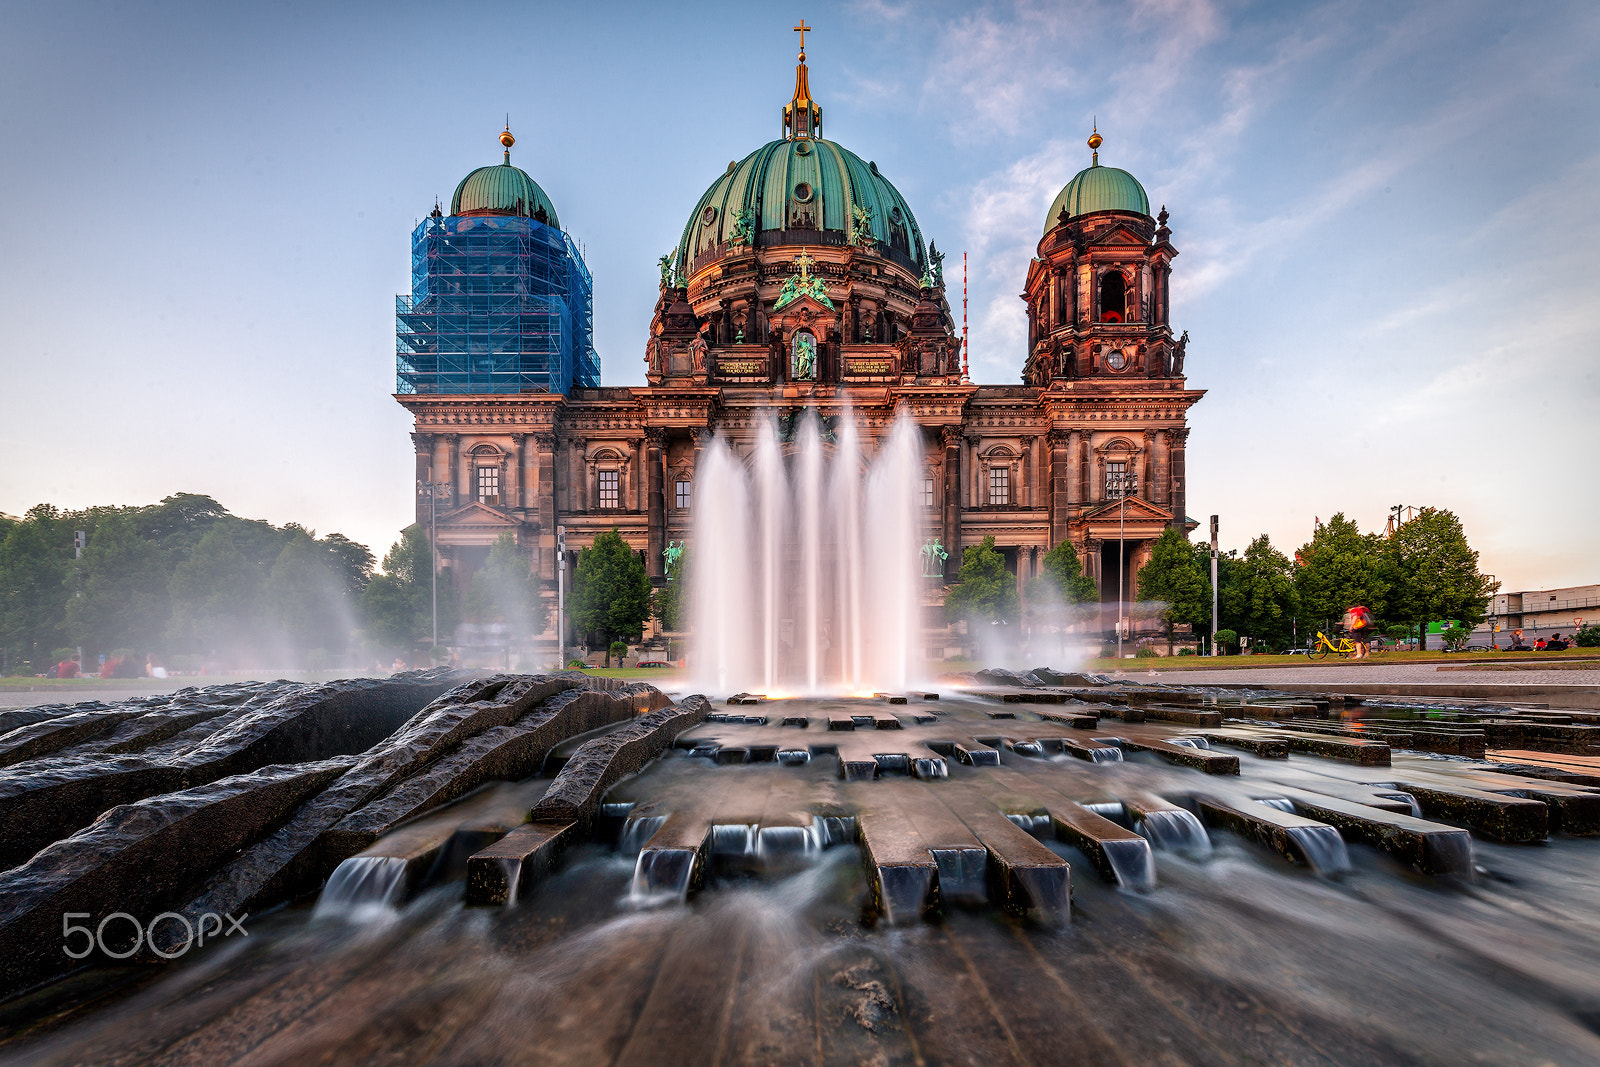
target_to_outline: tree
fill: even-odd
[[[1165,626],[1169,656],[1173,649],[1173,634],[1175,625],[1187,623],[1197,625],[1210,620],[1210,583],[1183,531],[1169,526],[1154,542],[1150,560],[1139,571],[1136,579],[1137,595],[1141,601],[1158,601],[1167,605],[1159,614]]]
[[[599,635],[606,644],[615,639],[638,640],[651,609],[651,587],[644,563],[614,528],[597,536],[591,547],[579,553],[570,608],[574,626],[580,634]]]
[[[14,670],[26,664],[31,673],[45,670],[51,651],[67,643],[65,608],[69,592],[65,582],[73,561],[72,521],[52,505],[41,504],[31,508],[20,521],[8,522],[0,543],[0,637],[8,667]]]
[[[548,624],[548,610],[540,592],[539,579],[531,573],[529,559],[519,551],[513,534],[506,532],[497,537],[485,562],[472,577],[467,596],[467,616],[477,623],[502,622],[509,627],[513,639],[526,641],[545,630]]]
[[[1378,536],[1361,534],[1356,523],[1338,512],[1324,525],[1318,527],[1311,541],[1301,546],[1295,555],[1298,565],[1294,577],[1301,612],[1308,621],[1308,632],[1312,624],[1328,627],[1349,608],[1356,605],[1365,605],[1378,617],[1389,617],[1387,594],[1390,586],[1381,565],[1382,549]]]
[[[266,583],[286,541],[286,534],[263,521],[239,519],[229,516],[212,523],[187,557],[175,567],[169,585],[173,617],[168,632],[170,642],[179,649],[224,655],[235,660],[261,647],[269,635],[269,610],[265,598]]]
[[[117,648],[147,649],[165,633],[169,618],[169,574],[160,545],[140,535],[136,527],[137,509],[114,509],[99,519],[80,558],[74,561],[66,580],[67,604],[66,617],[69,639],[89,649],[108,652]]]
[[[284,644],[299,653],[308,666],[322,654],[340,653],[346,647],[353,618],[344,576],[337,571],[331,554],[304,529],[290,526],[291,534],[273,565],[266,586],[266,598]]]
[[[1425,624],[1435,620],[1458,620],[1469,630],[1483,620],[1490,599],[1499,588],[1499,582],[1478,572],[1478,553],[1470,548],[1459,519],[1449,510],[1424,508],[1413,519],[1400,525],[1384,545],[1384,564],[1391,586],[1389,613],[1396,617]]]
[[[381,574],[374,575],[363,588],[360,598],[363,619],[369,635],[387,652],[410,653],[420,642],[431,642],[433,609],[432,554],[426,534],[418,524],[403,529],[401,536],[384,557]],[[439,575],[439,610],[441,635],[453,632],[458,621],[457,601],[446,570]]]
[[[1098,601],[1098,593],[1093,579],[1084,574],[1075,548],[1070,541],[1064,539],[1046,553],[1041,562],[1041,573],[1029,581],[1027,590],[1030,601],[1075,604]]]
[[[1016,621],[1020,605],[1015,579],[1006,569],[1004,556],[996,550],[994,536],[987,536],[981,543],[965,547],[956,585],[946,597],[945,607],[948,617],[968,620],[969,631],[978,622],[1010,624]]]
[[[688,550],[685,551],[666,567],[666,583],[654,591],[652,605],[653,617],[664,632],[680,632],[687,623],[686,611],[687,601]]]
[[[1293,579],[1293,568],[1288,558],[1273,548],[1265,533],[1252,541],[1242,556],[1230,563],[1225,580],[1220,578],[1220,612],[1232,628],[1251,637],[1253,641],[1265,641],[1277,650],[1289,645],[1298,601]]]

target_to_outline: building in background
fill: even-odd
[[[651,578],[662,582],[667,544],[692,540],[694,473],[701,446],[715,433],[748,457],[764,421],[788,427],[808,407],[826,419],[850,409],[870,457],[903,407],[923,429],[925,531],[949,552],[946,577],[954,577],[963,548],[992,535],[1020,585],[1039,573],[1043,554],[1069,540],[1102,592],[1104,627],[1114,625],[1119,588],[1132,600],[1135,575],[1162,529],[1195,527],[1185,510],[1187,409],[1204,395],[1185,383],[1186,335],[1175,337],[1169,321],[1172,245],[1166,210],[1152,217],[1147,194],[1132,174],[1099,164],[1099,132],[1090,137],[1091,161],[1055,198],[1024,282],[1030,330],[1020,385],[976,385],[968,378],[941,257],[879,165],[822,136],[822,107],[811,97],[803,46],[791,100],[782,107],[782,136],[727,165],[692,208],[676,247],[660,259],[661,285],[643,354],[647,386],[601,387],[575,362],[569,389],[555,380],[503,389],[478,388],[492,380],[416,357],[418,295],[402,299],[398,400],[414,415],[417,483],[443,483],[437,544],[444,563],[468,576],[498,535],[513,532],[548,591],[555,586],[555,526],[566,526],[569,558],[613,526],[645,557]],[[468,175],[448,217],[425,221],[413,243],[451,222],[534,226],[555,234],[554,207],[509,162]],[[928,588],[928,622],[942,630],[943,581]],[[943,655],[942,639],[930,632],[929,653]],[[418,519],[426,523],[428,500],[419,494]]]

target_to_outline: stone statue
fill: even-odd
[[[786,278],[774,306],[774,311],[780,310],[802,296],[809,296],[831,310],[835,308],[827,293],[826,287],[821,276],[810,273],[810,267],[816,261],[807,253],[803,252],[792,261],[797,271]]]
[[[851,243],[859,247],[868,248],[874,247],[877,239],[873,236],[871,225],[874,216],[869,208],[857,206],[853,208],[853,222],[851,234]]]
[[[943,290],[945,284],[943,269],[943,262],[945,258],[945,254],[938,251],[934,243],[930,241],[928,255],[930,266],[929,273],[932,279],[933,286]]]
[[[672,580],[684,552],[684,542],[676,542],[670,541],[663,552],[668,581]]]
[[[944,577],[944,564],[949,555],[938,538],[927,538],[921,549],[924,577]]]
[[[1183,374],[1183,368],[1186,355],[1186,349],[1189,339],[1186,329],[1182,334],[1174,349],[1172,375],[1180,378]]]
[[[673,281],[673,263],[676,254],[674,250],[660,257],[658,264],[660,271],[660,286],[664,289],[670,287]]]
[[[652,339],[647,346],[647,359],[651,372],[658,374],[662,372],[661,359],[661,348],[658,340]]]
[[[754,211],[749,207],[742,207],[733,217],[733,226],[728,239],[730,246],[747,246],[751,244],[753,236]]]
[[[802,331],[795,336],[795,354],[794,361],[795,371],[794,378],[802,380],[808,380],[814,378],[815,362],[815,340],[812,334]]]
[[[708,348],[704,335],[697,335],[690,347],[693,358],[693,367],[696,372],[702,372],[705,368],[705,358]]]

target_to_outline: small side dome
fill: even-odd
[[[1118,168],[1101,166],[1098,161],[1098,148],[1104,141],[1096,130],[1088,141],[1094,153],[1091,166],[1081,171],[1068,182],[1054,200],[1047,215],[1044,228],[1047,232],[1059,224],[1063,208],[1068,219],[1103,211],[1118,211],[1150,216],[1150,207],[1148,197],[1143,187],[1131,174]]]
[[[457,187],[452,197],[450,215],[508,215],[533,218],[559,230],[560,223],[553,205],[541,187],[525,172],[511,165],[508,153],[514,140],[508,129],[499,136],[506,153],[502,164],[477,168],[468,174]]]

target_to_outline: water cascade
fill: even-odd
[[[314,912],[317,917],[348,913],[362,905],[392,906],[400,900],[406,890],[407,860],[401,857],[355,856],[342,861],[319,896]]]
[[[714,694],[749,689],[777,693],[902,691],[912,685],[921,590],[917,564],[925,530],[917,495],[925,461],[922,433],[908,415],[899,416],[871,456],[849,411],[840,415],[828,442],[816,412],[808,410],[795,426],[791,441],[780,441],[775,419],[762,424],[753,452],[740,457],[720,435],[705,449],[696,473],[691,615],[697,644],[692,655],[697,686]]]
[[[1337,830],[1330,826],[1302,826],[1289,829],[1289,835],[1307,863],[1318,874],[1330,874],[1350,870],[1350,862],[1345,845]]]
[[[1187,810],[1177,809],[1166,809],[1147,812],[1136,824],[1135,830],[1151,842],[1154,847],[1167,851],[1205,851],[1210,849],[1210,841],[1205,829],[1196,816]]]

